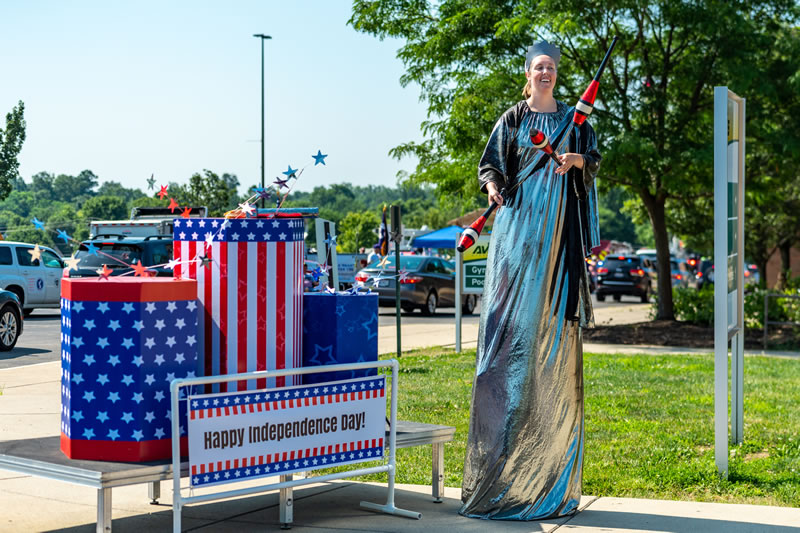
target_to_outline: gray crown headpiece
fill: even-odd
[[[552,58],[557,67],[559,63],[561,54],[560,49],[546,41],[542,40],[528,47],[525,62],[525,71],[527,72],[534,57],[541,55],[546,55]]]

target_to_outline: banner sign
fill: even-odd
[[[490,239],[490,235],[480,235],[473,246],[463,253],[463,292],[466,294],[483,294],[484,282]]]
[[[385,375],[329,383],[245,392],[189,396],[189,458],[192,487],[207,486],[259,477],[273,476],[380,459],[384,458],[385,420],[386,414]]]

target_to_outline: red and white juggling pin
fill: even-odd
[[[593,79],[590,83],[577,103],[575,107],[575,113],[573,117],[573,123],[577,126],[582,125],[586,119],[592,112],[596,98],[599,86],[599,79],[602,74],[610,56],[617,42],[618,38],[615,36]]]

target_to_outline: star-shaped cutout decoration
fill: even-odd
[[[265,200],[269,199],[271,195],[271,191],[263,187],[256,187],[255,190],[255,194],[257,195],[258,199],[261,199]]]
[[[35,216],[32,222],[37,230],[43,230],[45,229],[44,224],[42,221],[38,220]]]
[[[57,238],[63,239],[66,244],[71,238],[66,232],[59,229],[57,229],[57,234],[58,232]]]
[[[164,197],[168,195],[167,188],[168,190],[168,186],[164,185],[160,185],[160,190],[157,194],[159,198],[163,200]]]
[[[179,204],[173,199],[175,198],[170,197],[170,203],[168,207],[169,208],[171,213],[174,213],[174,210],[179,207]]]
[[[152,173],[151,176],[147,181],[148,185],[148,190],[152,190],[154,189],[155,181],[154,176]]]
[[[202,266],[210,268],[211,264],[211,258],[205,255],[201,256],[198,256],[197,260]]]
[[[187,219],[190,217],[191,209],[189,206],[185,207],[181,215],[182,218],[186,218]]]
[[[253,205],[247,202],[245,202],[241,204],[238,204],[240,209],[246,214],[246,215],[251,216],[255,213],[255,209]]]
[[[389,260],[389,255],[387,254],[388,255],[384,256],[378,264],[377,266],[382,268],[386,266]]]
[[[41,250],[39,247],[38,242],[34,247],[33,249],[29,249],[28,251],[31,255],[32,257],[31,261],[36,261],[40,259],[41,257]]]
[[[283,174],[287,176],[287,182],[289,178],[296,178],[297,169],[291,169],[293,168],[289,165],[286,172],[284,170]]]
[[[146,267],[142,264],[141,260],[138,260],[132,267],[134,271],[134,276],[143,276],[148,277],[148,271]]]
[[[65,265],[68,270],[78,270],[78,266],[76,266],[80,263],[81,259],[77,258],[73,255],[69,258],[64,260]]]
[[[325,165],[325,161],[324,160],[327,156],[327,154],[322,154],[320,150],[319,149],[317,154],[312,156],[312,157],[315,161],[315,167],[317,164],[321,164]]]
[[[98,256],[98,249],[94,244],[90,242],[86,247],[86,251],[90,254],[96,256]]]
[[[402,283],[408,279],[409,273],[407,270],[403,269],[399,272],[398,276],[398,280],[401,284]]]
[[[330,246],[335,247],[337,243],[337,235],[330,235],[323,241]]]
[[[280,191],[280,188],[288,188],[290,187],[286,184],[289,180],[288,178],[284,180],[279,179],[281,178],[276,178],[276,179],[273,183],[278,186]],[[277,199],[278,203],[280,203],[280,199]]]
[[[180,264],[180,260],[176,258],[172,258],[166,265],[166,268],[172,270],[179,264]]]
[[[103,266],[101,269],[97,269],[96,272],[98,273],[99,277],[100,280],[104,279],[107,280],[112,271],[106,264],[103,264]]]

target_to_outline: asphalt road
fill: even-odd
[[[40,309],[24,320],[23,333],[14,349],[8,352],[0,352],[0,369],[60,360],[60,309]],[[422,346],[454,344],[455,320],[455,308],[439,308],[434,316],[427,317],[416,311],[411,313],[401,312],[403,346],[404,350]],[[648,320],[647,316],[650,306],[637,303],[637,299],[624,297],[622,302],[607,301],[602,303],[593,301],[597,324],[627,323]],[[395,330],[396,319],[394,307],[380,307],[379,312],[379,353],[389,352],[396,349]],[[472,315],[462,315],[462,338],[465,343],[473,342],[476,335],[480,312],[480,302]]]

